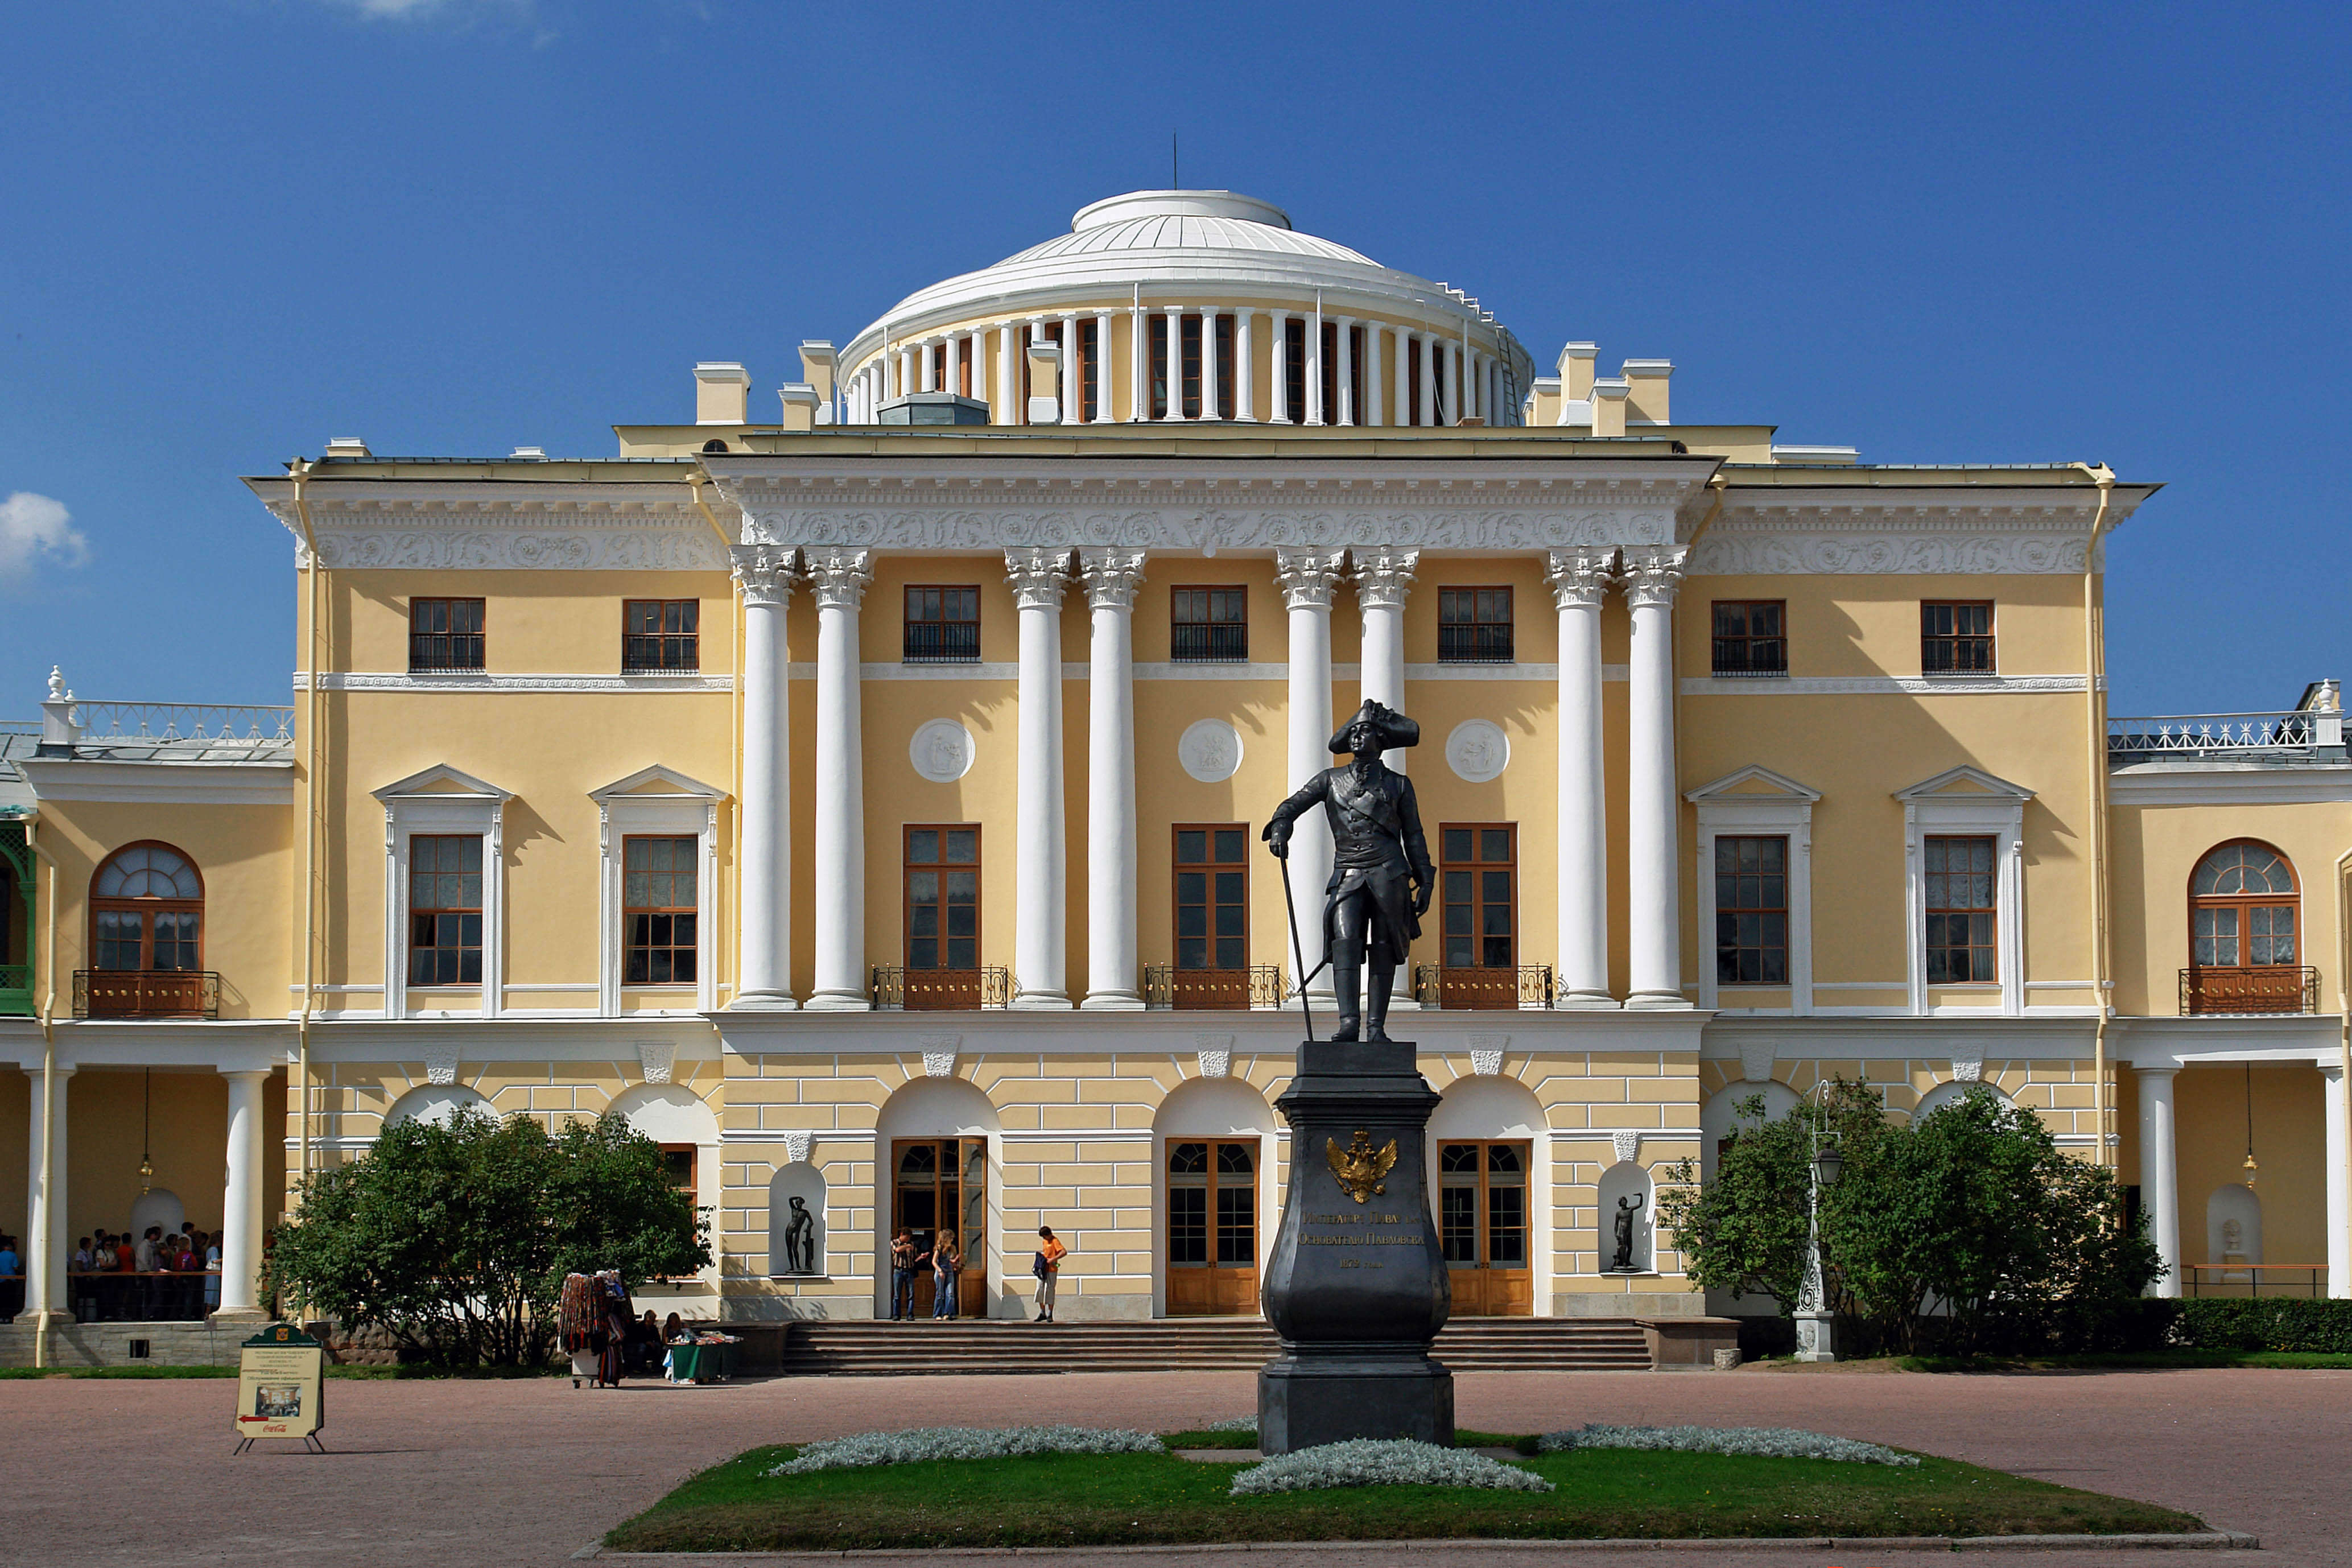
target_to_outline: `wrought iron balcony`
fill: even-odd
[[[2337,712],[2308,710],[2293,711],[2125,718],[2112,717],[2107,721],[2107,749],[2112,763],[2143,762],[2168,756],[2199,756],[2251,760],[2290,760],[2308,756],[2320,748],[2343,746],[2343,715]]]
[[[970,1010],[1007,1007],[1012,993],[1009,971],[1000,965],[961,970],[912,969],[903,965],[876,965],[871,969],[870,988],[875,1008],[885,1010]]]
[[[1286,998],[1284,972],[1278,965],[1254,965],[1243,970],[1185,970],[1171,964],[1150,964],[1143,969],[1143,991],[1147,1007],[1159,1010],[1279,1008]]]
[[[2179,1012],[2181,1016],[2231,1015],[2313,1015],[2318,1011],[2318,973],[2315,967],[2268,966],[2238,968],[2192,967],[2179,971]]]
[[[272,760],[292,753],[294,710],[291,706],[183,704],[83,700],[74,704],[72,746],[75,755],[104,759],[221,762]]]
[[[1248,658],[1248,626],[1244,622],[1182,623],[1172,626],[1171,659],[1174,662],[1245,662]]]
[[[74,973],[73,1010],[77,1018],[215,1019],[219,1015],[220,975],[215,972],[187,970],[145,971],[79,970]]]
[[[1457,968],[1433,964],[1415,965],[1413,994],[1423,1007],[1442,1009],[1532,1010],[1549,1008],[1553,998],[1552,969],[1548,965],[1484,968]]]
[[[902,660],[906,663],[969,663],[980,660],[980,629],[978,622],[936,622],[910,621],[905,624]]]
[[[1438,658],[1441,663],[1508,664],[1515,661],[1514,626],[1508,623],[1456,624],[1439,626]]]

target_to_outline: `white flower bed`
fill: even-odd
[[[1546,1433],[1538,1440],[1539,1452],[1557,1453],[1581,1447],[1678,1451],[1744,1456],[1801,1458],[1898,1466],[1917,1466],[1918,1458],[1876,1445],[1790,1428],[1713,1428],[1690,1426],[1622,1426],[1595,1424],[1581,1428]]]
[[[1256,1433],[1259,1422],[1255,1415],[1212,1422],[1203,1430],[1219,1433],[1238,1432]]]
[[[801,1474],[828,1469],[930,1461],[996,1458],[1057,1453],[1097,1455],[1166,1452],[1158,1436],[1129,1429],[1097,1429],[1059,1425],[997,1429],[971,1427],[935,1427],[866,1434],[803,1445],[793,1458],[770,1469],[769,1476]]]
[[[1271,1458],[1239,1472],[1231,1486],[1230,1496],[1246,1496],[1315,1489],[1402,1484],[1463,1487],[1547,1492],[1554,1489],[1552,1483],[1531,1472],[1478,1455],[1411,1440],[1350,1440],[1308,1448]]]

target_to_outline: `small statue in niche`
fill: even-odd
[[[1619,1198],[1613,1218],[1614,1251],[1610,1271],[1631,1272],[1635,1270],[1633,1257],[1636,1216],[1645,1201],[1642,1194]]]
[[[794,1195],[789,1199],[791,1212],[785,1230],[785,1244],[787,1272],[794,1274],[815,1274],[815,1223],[802,1196]]]

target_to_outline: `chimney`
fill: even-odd
[[[1670,424],[1669,406],[1669,381],[1673,369],[1672,362],[1665,360],[1629,360],[1623,362],[1621,374],[1632,384],[1628,414],[1633,421],[1661,425]]]
[[[1058,394],[1059,345],[1049,341],[1032,340],[1027,349],[1031,392],[1026,413],[1026,423],[1033,425],[1055,425],[1060,423],[1060,401]]]
[[[518,446],[510,452],[509,460],[521,461],[547,461],[543,447],[537,446]]]
[[[1565,345],[1558,361],[1558,368],[1562,384],[1561,396],[1567,402],[1580,402],[1591,398],[1595,379],[1598,345],[1590,342],[1573,342]]]
[[[358,437],[331,437],[327,444],[325,456],[331,458],[368,459],[372,454],[365,441]]]
[[[820,399],[817,387],[806,383],[783,384],[780,390],[782,407],[782,428],[788,433],[805,433],[811,431],[817,421],[820,409]]]
[[[700,425],[740,426],[746,424],[750,376],[742,364],[730,362],[698,362],[694,371],[697,385],[697,423]]]
[[[804,383],[815,388],[818,403],[814,418],[817,424],[834,424],[838,417],[835,405],[836,347],[829,341],[803,341],[800,350]]]
[[[1626,432],[1627,408],[1632,388],[1627,379],[1597,379],[1591,387],[1591,433],[1597,437],[1622,437]]]

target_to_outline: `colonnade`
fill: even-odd
[[[76,1237],[68,1224],[68,1100],[76,1067],[62,1063],[48,1068],[25,1068],[31,1084],[26,1227],[22,1252],[27,1320],[46,1310],[64,1316],[70,1310],[68,1268]],[[265,1068],[220,1068],[228,1084],[218,1314],[259,1318],[262,1309],[258,1283],[264,1226],[267,1121],[264,1087],[272,1074]]]
[[[1027,349],[1055,342],[1064,350],[1054,424],[1114,423],[1112,346],[1122,340],[1127,351],[1129,422],[1184,422],[1221,418],[1229,403],[1234,422],[1391,427],[1478,420],[1488,426],[1518,424],[1514,384],[1501,359],[1475,343],[1465,323],[1442,331],[1325,311],[1320,304],[1298,312],[1136,302],[1119,309],[1043,314],[995,325],[890,342],[845,380],[845,423],[873,424],[882,405],[916,393],[948,392],[988,402],[994,424],[1033,423],[1021,386]],[[1181,348],[1186,322],[1195,322],[1201,345],[1197,412],[1187,415]],[[1078,349],[1090,328],[1097,365],[1089,397]],[[1286,369],[1294,357],[1303,358],[1302,395],[1294,401]],[[1155,396],[1152,369],[1160,355],[1165,355],[1167,396]],[[1232,363],[1224,363],[1219,322],[1232,322]],[[1260,407],[1256,374],[1267,371],[1267,405]],[[1327,327],[1335,361],[1328,379],[1324,361]],[[1151,342],[1156,324],[1165,334],[1158,356]],[[1303,329],[1303,342],[1291,342],[1294,323]],[[1124,316],[1123,341],[1114,330]]]
[[[1138,847],[1131,613],[1147,552],[1128,547],[1016,548],[1004,553],[1019,617],[1013,1007],[1129,1009],[1142,1006],[1137,944]],[[1682,1008],[1671,616],[1685,553],[1679,547],[1551,551],[1547,565],[1559,618],[1559,1007]],[[806,551],[805,571],[819,613],[815,694],[813,1011],[868,1008],[858,614],[872,574],[870,551],[825,546]],[[789,974],[787,686],[782,628],[792,552],[754,545],[735,552],[746,603],[741,989],[736,1007],[792,1007]],[[1335,727],[1330,617],[1337,585],[1352,579],[1362,623],[1362,693],[1410,712],[1402,621],[1419,561],[1412,548],[1277,549],[1275,577],[1288,617],[1286,756],[1289,788],[1332,763],[1326,743]],[[1610,990],[1599,616],[1605,593],[1621,579],[1632,606],[1633,637],[1629,776],[1630,986],[1622,1004]],[[1067,828],[1064,772],[1062,602],[1072,583],[1082,586],[1090,611],[1087,973],[1084,992],[1074,993],[1067,972]],[[1331,870],[1332,846],[1319,815],[1309,814],[1292,838],[1291,875],[1303,900],[1318,897]],[[1304,921],[1299,933],[1308,970],[1322,958],[1320,921]]]
[[[2173,1061],[2134,1063],[2138,1087],[2139,1186],[2150,1238],[2168,1271],[2153,1289],[2159,1297],[2181,1296],[2184,1267],[2177,1152],[2176,1080],[2182,1065]],[[2347,1100],[2347,1079],[2341,1061],[2323,1060],[2317,1064],[2323,1085],[2326,1296],[2338,1299],[2352,1297],[2352,1237],[2347,1237],[2347,1224],[2352,1224],[2352,1100]]]

